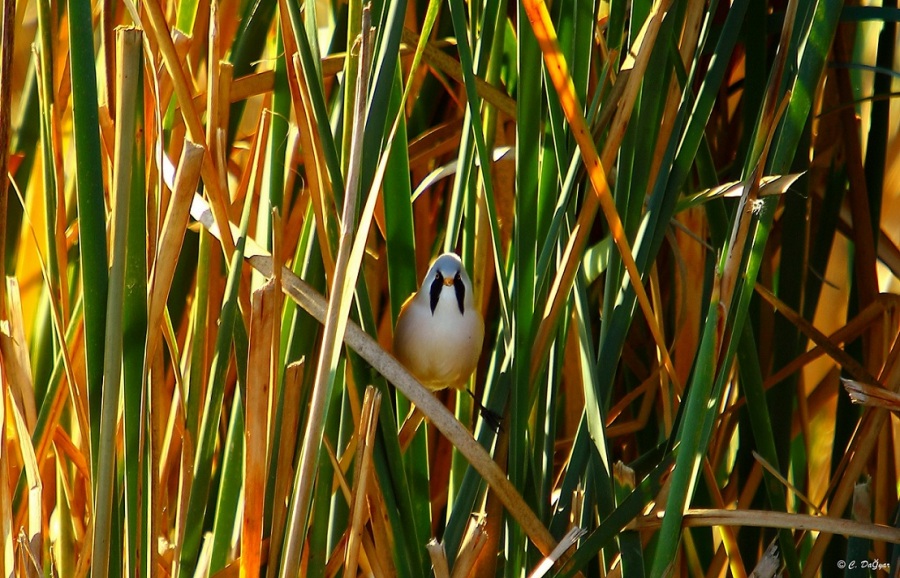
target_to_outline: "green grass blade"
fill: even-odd
[[[124,439],[122,459],[124,463],[125,505],[124,510],[125,534],[123,546],[127,557],[124,575],[133,576],[139,572],[137,566],[140,555],[139,531],[141,511],[139,489],[148,454],[141,446],[146,420],[141,408],[144,397],[144,359],[147,330],[147,281],[146,236],[147,224],[145,186],[146,178],[144,140],[138,137],[135,142],[132,169],[129,212],[123,329],[123,397],[123,418]],[[143,134],[144,124],[143,74],[139,74],[134,109],[139,112],[136,117],[135,134]]]
[[[232,331],[227,330],[242,322],[238,314],[238,305],[237,301],[246,236],[249,221],[252,196],[247,194],[241,220],[240,233],[230,265],[223,304],[219,319],[219,330],[215,346],[215,355],[209,373],[209,382],[203,403],[203,411],[197,438],[196,457],[194,464],[194,476],[185,519],[195,521],[187,524],[180,559],[179,574],[180,578],[187,578],[193,575],[201,545],[203,525],[197,521],[204,519],[209,503],[209,496],[216,440],[224,399],[225,377],[231,357]]]
[[[305,27],[304,21],[301,17],[298,4],[287,0],[288,16],[302,66],[302,70],[309,90],[317,126],[322,127],[330,127],[329,119],[325,99],[321,73],[321,67],[315,55],[318,54],[318,48],[314,49],[310,38],[304,33]],[[333,135],[330,129],[323,130],[319,133],[332,190],[339,196],[344,189],[344,179]],[[285,18],[285,14],[280,14],[281,18]]]
[[[692,497],[701,461],[706,452],[706,447],[701,440],[701,429],[695,426],[706,421],[708,413],[717,411],[718,403],[710,403],[717,366],[716,360],[719,347],[719,306],[718,291],[714,288],[693,375],[684,404],[684,414],[678,436],[679,441],[674,471],[670,484],[663,522],[657,539],[658,543],[649,575],[653,578],[661,578],[670,574],[677,549],[680,543],[682,519]]]
[[[538,219],[537,213],[541,147],[541,130],[542,110],[541,77],[536,74],[524,74],[524,70],[542,68],[541,55],[532,30],[520,9],[518,24],[517,48],[519,76],[517,91],[516,176],[516,197],[514,235],[511,260],[515,264],[511,273],[513,281],[510,298],[511,316],[516,328],[512,336],[512,347],[514,354],[512,383],[510,388],[508,476],[519,489],[526,485],[531,460],[533,439],[529,431],[531,384],[534,378],[530,373],[530,357],[525,353],[531,350],[533,317],[535,310],[535,275],[537,252],[535,235],[537,231]],[[526,565],[524,532],[514,524],[508,524],[505,529],[508,535],[505,546],[506,567],[504,575],[514,576],[517,569]],[[472,130],[481,130],[477,122]],[[485,195],[494,194],[485,187]]]
[[[761,372],[752,330],[749,324],[745,323],[737,353],[738,364],[741,375],[741,382],[745,393],[755,444],[758,452],[766,462],[784,472],[783,464],[778,455],[770,411],[767,405]],[[780,481],[766,471],[764,475],[765,491],[772,511],[787,512],[787,503],[783,487]],[[786,559],[789,568],[799,569],[797,553],[791,532],[782,529],[779,533],[779,540],[782,556]]]
[[[510,299],[508,295],[509,280],[507,272],[502,265],[505,261],[500,244],[500,237],[495,199],[490,173],[487,169],[491,166],[485,138],[484,127],[479,107],[475,84],[473,57],[466,38],[466,25],[464,11],[461,0],[450,0],[451,17],[458,42],[457,46],[462,68],[467,100],[467,113],[471,115],[472,123],[471,128],[483,177],[481,181],[484,188],[484,196],[490,225],[494,267],[498,282],[503,335],[508,344],[512,338]],[[454,235],[452,231],[445,241],[445,250],[452,250]]]
[[[79,222],[79,245],[82,289],[84,296],[84,320],[86,369],[91,420],[91,448],[98,448],[100,436],[100,413],[104,358],[108,281],[106,237],[95,232],[105,231],[106,215],[104,203],[98,111],[97,82],[93,42],[86,42],[81,31],[92,30],[91,3],[87,0],[68,0],[70,65],[72,86],[75,158],[75,176]],[[92,465],[97,466],[97,454],[92,451]]]
[[[277,5],[277,0],[255,0],[245,3],[241,20],[241,26],[232,44],[228,59],[234,66],[234,78],[239,78],[252,73],[257,66],[267,44],[268,31],[271,26]],[[231,148],[245,108],[245,100],[231,104],[227,141],[227,148]],[[285,59],[279,57],[276,61],[276,75],[284,75]],[[284,50],[278,50],[276,54],[281,54]]]
[[[132,106],[137,100],[137,93],[140,87],[142,33],[136,29],[120,29],[117,35],[117,105],[114,192],[113,256],[110,273],[109,297],[106,315],[106,346],[101,416],[91,417],[99,421],[101,445],[97,446],[98,467],[95,479],[96,485],[92,576],[119,575],[121,549],[112,549],[112,536],[113,508],[117,506],[114,471],[117,452],[117,416],[121,383],[123,347],[123,327],[129,222],[132,181],[132,168],[137,110]]]
[[[240,505],[243,482],[244,436],[244,411],[242,405],[242,397],[239,389],[235,389],[235,393],[232,403],[229,424],[222,453],[221,471],[217,499],[215,504],[212,543],[209,566],[209,574],[212,575],[224,569],[228,561],[228,557],[235,534],[235,526],[240,524],[241,510]]]

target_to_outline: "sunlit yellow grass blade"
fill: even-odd
[[[13,413],[17,443],[24,466],[28,487],[27,521],[28,543],[40,553],[42,539],[41,510],[42,486],[39,469],[30,434],[34,427],[35,419],[32,376],[24,336],[18,287],[15,278],[10,277],[6,279],[9,320],[0,320],[0,357],[3,361],[0,371],[2,399],[10,401],[6,405],[7,410],[0,409],[4,425],[9,411]],[[9,450],[12,445],[7,445],[0,460],[0,476],[4,485],[0,490],[0,514],[2,518],[1,524],[9,534],[3,534],[12,538],[13,507],[9,475]]]
[[[38,567],[40,564],[44,535],[43,531],[42,500],[44,490],[37,458],[30,440],[29,430],[18,406],[13,403],[7,405],[14,419],[15,432],[28,486],[28,507],[27,526],[18,531],[26,533],[28,548],[37,554]],[[9,498],[8,490],[3,488],[4,498]],[[3,476],[7,477],[8,473],[4,471]],[[5,513],[9,511],[4,508]]]
[[[8,299],[7,319],[0,318],[0,355],[4,362],[4,370],[9,387],[9,395],[22,413],[29,432],[33,430],[37,417],[34,396],[34,388],[31,370],[31,362],[25,336],[25,325],[18,283],[15,277],[9,277],[1,281]]]
[[[6,575],[13,575],[13,527],[14,521],[13,517],[12,496],[10,489],[10,454],[6,446],[0,452],[0,530],[3,536],[0,546],[1,553],[0,558],[0,569]],[[0,403],[0,426],[5,431],[7,427],[8,411],[5,401],[8,396],[9,383],[3,373],[3,368],[0,368],[0,395],[2,395],[2,403]],[[29,504],[29,513],[41,507],[39,505]],[[0,328],[1,332],[6,328]],[[6,441],[4,436],[4,447]]]
[[[149,329],[147,352],[148,359],[153,357],[161,333],[159,329],[163,316],[164,308],[169,292],[189,219],[190,202],[199,181],[204,152],[202,147],[186,140],[175,175],[174,188],[163,226],[156,257],[153,261],[149,291],[148,325]]]

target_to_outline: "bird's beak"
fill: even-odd
[[[443,278],[443,284],[448,287],[453,285],[455,280],[453,277],[448,276]]]

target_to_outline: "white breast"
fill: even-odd
[[[461,315],[452,286],[444,286],[432,314],[427,295],[419,294],[408,303],[398,322],[394,337],[394,354],[428,389],[436,390],[451,387],[462,388],[477,364],[482,348],[484,330],[482,318],[473,308],[469,308]]]

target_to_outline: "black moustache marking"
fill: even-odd
[[[443,279],[439,271],[435,273],[435,277],[432,282],[429,293],[430,293],[430,308],[433,315],[438,302],[443,285]]]
[[[465,315],[464,306],[465,290],[465,286],[463,282],[459,273],[457,273],[454,280],[454,287],[458,306],[461,314]]]

